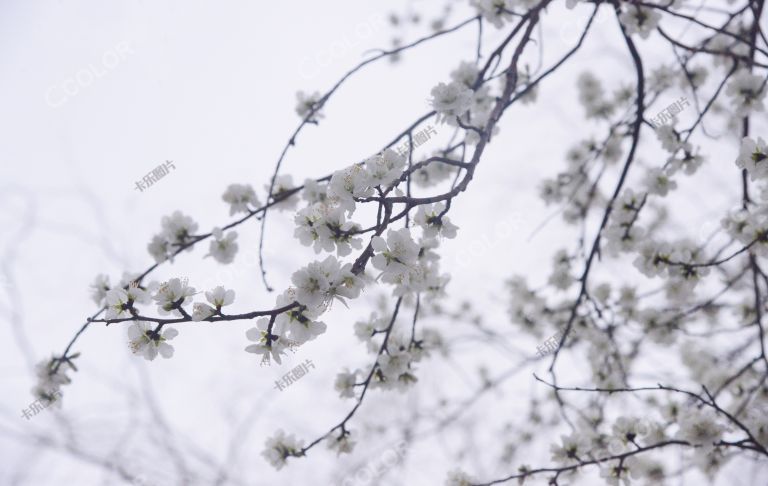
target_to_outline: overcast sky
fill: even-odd
[[[440,434],[420,429],[414,411],[429,415],[440,396],[470,398],[481,384],[477,370],[482,362],[493,377],[508,370],[514,361],[500,349],[478,355],[479,345],[459,344],[451,357],[429,360],[421,366],[420,387],[402,395],[372,391],[352,425],[361,442],[353,455],[339,459],[324,447],[276,472],[260,456],[265,438],[281,427],[309,442],[340,421],[352,405],[333,390],[334,376],[344,367],[363,367],[370,359],[351,331],[355,319],[368,316],[377,293],[369,293],[348,311],[338,304],[326,318],[328,332],[288,357],[285,367],[260,367],[256,356],[243,351],[250,322],[181,325],[174,359],[146,362],[130,354],[124,327],[92,326],[77,344],[79,371],[65,393],[62,411],[47,411],[26,422],[19,412],[31,402],[32,364],[62,350],[95,307],[87,287],[99,272],[116,281],[123,271],[143,271],[152,261],[145,247],[165,216],[178,209],[194,218],[205,232],[232,220],[221,196],[228,183],[251,183],[261,196],[281,150],[300,120],[294,111],[297,90],[324,91],[373,49],[390,47],[393,34],[412,41],[427,32],[425,21],[398,32],[386,20],[391,12],[419,11],[429,20],[441,9],[440,2],[325,1],[262,2],[232,1],[0,1],[0,276],[0,398],[0,484],[47,486],[66,484],[128,484],[83,456],[29,442],[40,434],[64,440],[69,426],[78,438],[78,447],[100,458],[117,451],[150,484],[162,485],[173,460],[161,451],[162,436],[185,446],[193,470],[210,471],[209,460],[230,465],[247,484],[335,484],[398,443],[397,427],[411,422],[418,431],[401,465],[388,469],[381,484],[441,484],[446,471],[459,466],[491,478],[511,472],[519,463],[499,465],[497,452],[482,452],[513,417],[518,396],[528,396],[534,386],[529,369],[493,396],[471,405],[459,421],[454,433]],[[515,349],[534,351],[536,342],[515,336],[506,314],[507,296],[502,283],[513,274],[525,274],[541,285],[553,251],[562,246],[562,235],[573,235],[556,216],[534,236],[533,232],[554,213],[537,198],[538,181],[562,167],[567,147],[592,133],[576,100],[575,78],[589,68],[613,88],[633,79],[632,67],[612,18],[601,22],[582,52],[538,90],[538,103],[510,109],[466,193],[457,198],[450,214],[460,234],[441,248],[444,268],[452,273],[449,306],[469,298]],[[286,158],[283,169],[297,181],[323,176],[376,152],[411,122],[428,111],[429,90],[475,51],[476,30],[468,28],[407,52],[396,65],[385,60],[367,68],[346,83],[326,107],[320,127],[308,126]],[[186,277],[201,290],[222,282],[238,292],[237,310],[269,308],[275,301],[262,285],[255,259],[259,226],[253,220],[237,229],[242,252],[233,269],[217,265],[199,248],[160,268],[152,278]],[[280,292],[289,285],[291,273],[315,256],[294,239],[292,214],[274,211],[267,222],[266,267],[270,283]],[[570,23],[584,21],[588,7],[568,13],[559,5],[551,8],[542,30],[545,65],[571,46]],[[710,187],[701,187],[684,204],[698,207],[702,225],[710,208],[730,204],[714,178]],[[274,380],[308,358],[317,368],[284,392],[274,389]],[[151,188],[139,192],[135,182],[166,160],[176,168]],[[458,336],[470,331],[468,324],[434,318],[426,324]],[[462,2],[448,23],[456,24],[473,14]],[[529,464],[548,464],[545,448],[523,461]],[[515,231],[500,235],[497,222],[508,220]],[[362,425],[392,427],[383,437]],[[502,35],[489,27],[485,40],[490,45]],[[165,417],[170,434],[157,424],[158,413]],[[436,127],[441,140],[450,136],[448,128]],[[453,457],[468,448],[460,463]]]

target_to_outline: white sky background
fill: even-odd
[[[329,332],[304,346],[281,367],[259,367],[258,357],[243,351],[250,322],[179,325],[174,359],[146,362],[129,354],[124,327],[93,325],[74,347],[82,352],[72,386],[65,387],[64,410],[42,413],[29,422],[20,418],[34,381],[29,364],[61,351],[94,307],[87,288],[97,273],[108,273],[114,282],[124,270],[141,271],[152,262],[145,248],[164,216],[178,209],[194,218],[203,232],[232,220],[221,196],[228,183],[252,183],[264,202],[264,190],[280,151],[299,121],[294,109],[297,90],[326,90],[370,48],[388,48],[394,31],[385,19],[392,10],[402,12],[406,2],[355,1],[227,2],[178,1],[70,2],[0,0],[0,256],[8,285],[0,289],[0,458],[0,483],[42,486],[68,484],[125,484],[117,476],[72,455],[27,443],[31,434],[48,433],[60,438],[62,423],[69,423],[84,449],[103,456],[107,450],[119,450],[137,472],[160,486],[173,462],[159,448],[160,437],[139,378],[148,375],[154,401],[174,431],[172,439],[225,464],[232,435],[242,433],[243,446],[229,464],[248,485],[333,484],[399,439],[393,426],[384,442],[364,429],[362,424],[403,425],[415,409],[428,416],[440,396],[469,398],[480,385],[477,366],[482,365],[495,377],[513,365],[515,359],[486,344],[457,341],[451,359],[436,357],[421,364],[418,387],[403,395],[371,391],[351,426],[359,442],[354,455],[338,459],[322,445],[277,473],[260,456],[265,438],[281,427],[309,442],[345,417],[353,402],[339,400],[332,384],[341,367],[360,368],[370,361],[351,330],[356,318],[367,316],[376,293],[370,292],[348,311],[337,305],[325,319]],[[505,279],[524,273],[536,287],[545,282],[552,253],[576,234],[556,217],[530,241],[532,231],[553,212],[536,198],[539,181],[564,167],[564,153],[577,140],[603,133],[585,121],[576,100],[575,79],[588,66],[611,90],[635,77],[615,20],[606,16],[580,54],[539,88],[538,103],[509,109],[467,192],[456,199],[450,213],[460,235],[442,246],[444,269],[454,275],[449,289],[454,305],[467,298],[484,311],[486,324],[509,337],[512,347],[534,354],[536,342],[517,333],[506,315]],[[398,65],[380,61],[349,80],[327,104],[320,127],[307,126],[282,166],[296,181],[325,175],[376,152],[415,118],[427,112],[429,91],[463,60],[473,59],[476,31],[473,26],[406,52]],[[505,465],[498,464],[503,425],[526,420],[515,414],[536,387],[529,369],[473,406],[462,418],[474,435],[457,426],[458,434],[417,434],[403,465],[388,471],[380,484],[441,485],[446,471],[459,466],[486,480],[509,474],[522,463],[549,465],[546,448]],[[185,275],[198,290],[222,282],[237,290],[236,311],[269,308],[273,303],[252,263],[260,225],[252,221],[237,228],[241,251],[234,276],[204,256],[208,243],[152,274],[156,280]],[[737,145],[730,138],[708,163],[713,174],[724,171],[729,179],[701,179],[678,206],[692,232],[733,203],[721,180],[737,183],[733,162]],[[267,266],[269,281],[279,292],[288,286],[291,273],[315,256],[293,239],[292,213],[271,211],[267,227]],[[564,20],[583,22],[591,8],[567,12],[557,4],[544,17],[544,59],[547,66],[572,44],[563,40]],[[274,380],[304,359],[312,359],[317,369],[283,392],[273,389]],[[164,160],[173,160],[177,169],[141,194],[133,184]],[[64,99],[63,83],[91,65],[106,74]],[[470,335],[470,324],[436,320],[424,322],[454,336]],[[652,42],[637,41],[652,66],[671,55]],[[104,56],[125,42],[131,48],[114,68],[103,67]],[[502,239],[493,224],[506,218],[518,221],[515,233]],[[723,473],[723,484],[749,484],[748,471]],[[411,4],[429,15],[443,3],[422,1]],[[461,1],[450,26],[471,15]],[[405,33],[406,42],[424,34],[425,22]],[[486,39],[490,46],[502,35],[486,24]],[[485,240],[485,249],[471,244]]]

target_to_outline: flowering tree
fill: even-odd
[[[768,41],[761,27],[763,1],[739,2],[710,8],[687,6],[683,1],[637,2],[566,2],[584,20],[569,50],[555,62],[530,69],[546,39],[537,36],[537,28],[546,18],[550,0],[471,0],[471,16],[450,27],[451,9],[432,22],[432,34],[374,55],[349,71],[327,93],[298,94],[299,125],[286,143],[261,198],[250,184],[231,184],[221,196],[236,219],[203,233],[191,217],[177,211],[161,220],[161,230],[147,246],[155,263],[141,273],[126,273],[117,284],[101,274],[92,287],[97,308],[62,351],[40,365],[36,397],[49,402],[72,378],[78,338],[93,325],[126,325],[132,352],[148,360],[173,357],[172,341],[189,322],[256,321],[244,339],[245,351],[258,355],[261,364],[279,363],[290,347],[322,338],[328,327],[321,319],[335,301],[352,308],[362,293],[385,289],[389,301],[353,330],[371,357],[356,370],[339,370],[334,387],[350,403],[341,420],[307,441],[277,429],[266,441],[263,457],[277,469],[312,453],[321,442],[338,453],[351,453],[360,435],[353,430],[358,409],[371,399],[370,389],[396,394],[418,387],[419,363],[446,349],[442,330],[419,326],[427,314],[465,320],[466,311],[452,316],[441,311],[450,277],[440,266],[440,242],[463,236],[449,216],[451,207],[471,198],[473,175],[482,168],[487,146],[504,134],[500,124],[508,110],[536,101],[538,89],[577,53],[599,18],[615,23],[615,42],[623,45],[635,71],[635,79],[608,92],[598,76],[586,70],[576,81],[586,120],[601,134],[567,150],[565,169],[541,181],[541,198],[555,206],[579,236],[554,255],[551,275],[544,286],[530,286],[524,276],[509,276],[509,322],[519,339],[556,337],[523,360],[539,390],[509,439],[508,474],[496,477],[464,467],[449,473],[446,485],[472,485],[545,480],[552,484],[571,483],[598,473],[607,484],[656,484],[698,471],[713,477],[729,459],[765,466],[768,455],[768,369],[763,318],[768,287],[763,258],[768,255],[768,148],[758,132],[766,128],[763,101],[768,80]],[[456,60],[456,69],[430,92],[431,108],[369,157],[297,186],[281,165],[305,128],[322,124],[323,111],[346,80],[367,66],[464,29],[478,29],[476,58]],[[237,299],[237,290],[220,287],[199,290],[182,278],[161,282],[147,280],[155,269],[207,244],[207,254],[222,265],[237,264],[238,242],[235,228],[249,220],[260,220],[262,250],[269,218],[292,217],[298,244],[312,247],[319,258],[295,270],[288,289],[279,289],[273,307],[234,314],[225,309]],[[670,215],[676,191],[711,163],[702,147],[715,143],[731,154],[728,187],[737,186],[741,195],[710,235],[687,234]],[[452,136],[428,157],[416,157],[414,148],[434,133],[433,123]],[[551,461],[532,465],[516,455],[543,440],[551,449]],[[670,56],[643,55],[638,44],[654,36],[669,46]],[[648,367],[660,349],[681,359],[666,358],[679,372],[669,375]],[[558,440],[536,437],[534,431],[545,426],[563,435]],[[483,41],[490,25],[504,40],[489,47]],[[265,261],[260,259],[265,291],[271,291]],[[501,384],[490,380],[477,395]],[[564,367],[566,358],[585,365]],[[707,345],[717,335],[718,350]],[[640,162],[644,152],[652,162]]]

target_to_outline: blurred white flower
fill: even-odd
[[[432,107],[438,114],[438,119],[455,123],[455,118],[464,114],[469,109],[473,99],[473,91],[457,81],[446,84],[441,82],[431,90],[431,96],[430,103]]]
[[[296,96],[297,100],[296,109],[295,107],[296,112],[302,119],[307,118],[314,108],[315,111],[308,121],[314,121],[314,123],[325,116],[320,111],[321,106],[320,101],[322,96],[318,91],[311,94],[304,93],[303,91],[298,91]]]
[[[241,212],[248,212],[252,209],[258,208],[260,204],[253,188],[250,184],[230,184],[227,188],[221,198],[226,202],[230,204],[230,215]]]
[[[274,436],[267,439],[265,443],[265,449],[261,455],[274,467],[279,470],[285,465],[288,457],[303,455],[301,451],[304,442],[297,440],[293,434],[286,434],[282,429],[276,431]]]
[[[220,263],[227,264],[233,261],[239,247],[236,241],[237,235],[237,231],[230,231],[224,236],[220,228],[214,228],[212,232],[212,239],[209,248],[209,255],[211,256]]]
[[[745,70],[741,70],[733,75],[726,88],[726,94],[730,96],[735,106],[735,115],[742,117],[746,116],[754,112],[760,112],[764,110],[763,100],[766,94],[766,91],[763,77]]]
[[[334,385],[334,389],[339,393],[340,397],[345,398],[352,398],[355,396],[354,389],[354,384],[355,386],[357,376],[355,372],[349,372],[347,369],[337,374]]]
[[[627,34],[631,35],[635,33],[639,34],[642,39],[647,39],[652,31],[655,30],[661,18],[661,14],[654,9],[644,7],[635,5],[629,4],[620,15],[619,19],[626,29]]]
[[[438,217],[445,209],[445,204],[441,202],[433,204],[420,205],[414,217],[414,222],[420,226],[423,230],[424,237],[429,238],[433,238],[438,236],[442,236],[450,239],[456,236],[458,227],[452,224],[450,220],[447,216]]]

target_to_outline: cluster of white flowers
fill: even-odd
[[[70,360],[76,358],[78,354],[70,356],[68,360],[61,360],[52,357],[36,364],[35,371],[37,382],[31,390],[32,395],[37,399],[53,403],[57,406],[60,406],[60,401],[56,396],[56,392],[59,392],[61,386],[71,383],[71,379],[67,376],[67,372],[74,369]]]
[[[273,208],[283,211],[291,211],[295,209],[298,203],[298,197],[294,194],[295,186],[291,175],[286,174],[284,175],[278,175],[275,179],[270,196],[268,200],[273,203]],[[265,193],[270,193],[270,184],[264,184]]]
[[[173,278],[161,284],[151,283],[146,290],[134,283],[121,287],[115,287],[106,291],[103,298],[106,305],[106,319],[132,318],[136,321],[128,329],[130,347],[134,354],[143,356],[145,359],[152,360],[159,354],[166,359],[173,355],[173,347],[166,342],[178,335],[177,330],[160,325],[157,329],[152,329],[152,323],[135,319],[139,317],[139,312],[134,306],[138,304],[149,304],[153,299],[160,315],[189,316],[185,308],[191,301],[191,297],[196,293],[195,289],[179,278]],[[194,303],[191,319],[195,321],[204,320],[220,312],[221,308],[234,302],[235,292],[219,286],[205,293],[206,299],[210,304]],[[108,280],[103,276],[98,276],[96,282],[100,293],[108,284]]]
[[[376,369],[371,380],[370,387],[403,392],[417,381],[415,374],[415,365],[434,350],[442,349],[443,344],[441,334],[431,329],[424,329],[412,339],[396,331],[390,332],[384,353],[377,358]],[[368,352],[373,355],[378,355],[381,344],[377,342],[377,337],[383,336],[390,325],[397,326],[389,317],[381,317],[374,313],[369,319],[357,322],[354,327],[355,333],[359,340],[366,344]],[[351,398],[355,396],[354,388],[360,376],[368,376],[370,372],[370,367],[367,371],[359,369],[354,371],[344,370],[336,376],[335,388],[341,396]]]
[[[199,226],[190,217],[186,216],[179,211],[175,211],[172,215],[163,217],[161,223],[161,232],[153,237],[148,246],[148,251],[157,263],[163,262],[177,252],[179,248],[190,243]],[[191,246],[186,249],[191,251]]]
[[[105,300],[106,302],[106,319],[117,319],[130,316],[133,308],[134,304],[148,304],[150,301],[150,294],[145,290],[137,286],[130,286],[126,289],[118,287],[113,288],[106,292]]]
[[[325,309],[324,304],[310,308],[303,305],[297,304],[289,309],[277,315],[272,319],[268,317],[264,317],[258,320],[256,327],[249,329],[246,333],[246,338],[257,343],[245,347],[246,351],[262,356],[262,365],[269,363],[272,358],[279,364],[288,347],[290,342],[300,345],[315,338],[326,331],[327,327],[325,323],[317,320]],[[292,287],[276,297],[276,308],[282,308],[298,302],[298,290]]]
[[[265,443],[265,449],[261,455],[274,467],[279,470],[286,464],[287,458],[293,456],[297,457],[303,455],[302,450],[304,442],[297,440],[293,434],[286,434],[283,430],[279,429],[274,436],[267,439]]]
[[[127,331],[130,343],[130,347],[133,353],[141,356],[150,361],[155,359],[158,354],[165,358],[172,358],[175,349],[167,342],[178,335],[178,331],[172,328],[166,327],[161,333],[157,330],[152,328],[152,323],[142,321],[138,321],[129,326]]]
[[[234,302],[235,294],[234,290],[228,290],[221,286],[218,286],[210,291],[206,291],[205,294],[206,299],[210,305],[203,303],[197,303],[193,304],[192,320],[197,321],[201,321],[221,312],[221,308],[231,304]]]
[[[656,29],[661,19],[661,14],[654,9],[647,7],[637,5],[629,4],[619,17],[620,22],[621,22],[629,35],[638,33],[642,39],[647,39],[652,31]]]
[[[504,24],[514,18],[513,13],[515,4],[515,0],[470,0],[471,5],[477,9],[478,13],[482,15],[485,20],[489,22],[497,28],[502,28]]]
[[[451,239],[456,236],[458,228],[452,224],[447,216],[442,215],[446,208],[444,203],[440,202],[433,205],[431,204],[420,206],[414,218],[414,222],[421,227],[425,238],[434,238],[440,236]]]
[[[363,279],[352,273],[352,265],[348,263],[343,266],[334,256],[328,256],[324,261],[311,263],[293,274],[291,280],[296,290],[296,301],[310,309],[317,309],[321,311],[335,298],[343,302],[345,298],[353,299],[358,297],[363,287]]]
[[[213,257],[217,262],[224,264],[232,263],[236,254],[238,249],[238,245],[236,241],[237,236],[237,232],[231,231],[224,235],[221,229],[217,227],[212,230],[212,237],[209,248],[209,255]]]
[[[162,315],[166,315],[183,316],[181,310],[183,306],[189,303],[187,298],[193,296],[196,292],[194,287],[190,287],[187,282],[177,278],[173,278],[160,285],[156,293],[152,297],[158,307],[158,312]]]
[[[321,100],[322,102],[322,96],[318,91],[311,94],[307,94],[302,91],[299,91],[296,96],[297,100],[296,113],[303,119],[307,118],[313,110],[315,110],[311,117],[307,120],[311,122],[315,122],[324,117],[320,110],[322,107]]]
[[[721,66],[726,69],[731,69],[734,65],[743,63],[743,61],[734,59],[734,57],[738,57],[745,58],[749,56],[750,47],[747,43],[741,40],[749,37],[749,27],[742,22],[731,22],[725,28],[725,33],[717,32],[711,39],[707,47],[712,51],[714,64],[717,66]]]
[[[614,204],[610,219],[606,227],[603,232],[603,236],[605,240],[605,248],[611,254],[615,255],[620,252],[628,252],[634,250],[641,241],[645,231],[636,221],[640,210],[644,202],[644,197],[635,193],[631,188],[627,188],[622,193]]]
[[[336,452],[338,456],[342,454],[348,454],[352,452],[356,443],[356,442],[351,439],[351,432],[345,430],[345,433],[339,437],[335,437],[330,434],[326,440],[327,447],[331,450]]]
[[[671,154],[668,160],[668,165],[660,172],[667,181],[661,184],[667,188],[662,195],[666,195],[666,190],[672,189],[676,188],[676,182],[668,180],[672,175],[681,170],[687,175],[693,175],[704,162],[704,158],[700,155],[693,153],[692,145],[688,142],[683,142],[679,134],[675,129],[673,124],[661,126],[655,130],[657,137],[662,144],[662,148]],[[678,157],[677,154],[682,150],[682,155]],[[651,185],[659,185],[657,182]],[[650,191],[658,194],[658,191]]]
[[[553,271],[549,278],[548,282],[556,288],[562,290],[566,290],[574,283],[575,279],[572,274],[572,270],[571,259],[566,251],[567,250],[560,250],[554,254],[554,266]]]
[[[651,168],[646,173],[642,185],[648,194],[654,194],[662,197],[667,196],[669,192],[677,188],[677,183],[670,178],[670,171],[664,168]]]
[[[398,230],[388,230],[386,239],[378,236],[372,238],[371,243],[375,254],[372,260],[373,266],[382,272],[379,277],[383,282],[395,285],[394,295],[401,296],[411,293],[427,291],[440,294],[447,281],[447,276],[439,275],[438,257],[433,250],[439,244],[437,239],[424,237],[419,244],[414,241],[409,228],[403,228]]]
[[[638,254],[633,263],[638,270],[648,277],[654,277],[658,276],[669,277],[673,284],[677,287],[676,291],[684,294],[693,289],[702,276],[706,276],[709,272],[709,267],[699,264],[700,249],[690,241],[684,240],[673,243],[659,242],[651,240],[646,240],[638,246]]]
[[[230,184],[223,194],[222,199],[230,205],[230,216],[240,212],[249,212],[259,207],[260,203],[252,186],[248,184]]]
[[[550,447],[551,456],[552,460],[558,464],[565,465],[576,463],[584,460],[590,452],[591,443],[588,435],[582,433],[578,431],[570,434],[561,436],[559,444],[552,444]]]
[[[766,89],[763,77],[745,70],[741,70],[735,73],[726,88],[726,94],[730,97],[734,107],[734,115],[740,117],[746,116],[754,112],[762,112],[765,108],[763,104],[763,100],[766,94]]]
[[[354,391],[354,387],[357,382],[357,372],[350,372],[347,368],[341,372],[337,374],[334,384],[334,388],[339,394],[340,398],[352,398],[355,396]]]
[[[714,411],[708,408],[698,408],[692,407],[679,417],[678,421],[679,429],[676,435],[676,438],[687,441],[693,445],[700,446],[695,450],[699,454],[706,454],[712,451],[727,429],[718,419]]]
[[[336,250],[338,256],[348,256],[354,249],[362,249],[362,239],[352,236],[357,232],[361,230],[361,226],[346,220],[345,211],[342,207],[335,207],[324,202],[318,202],[298,211],[294,219],[297,226],[294,234],[304,246],[312,246],[317,254],[322,250],[330,252]]]
[[[650,433],[651,428],[645,419],[641,419],[636,417],[627,417],[623,416],[616,419],[612,427],[612,432],[613,440],[609,447],[618,453],[630,449],[634,446],[638,446],[642,443],[642,439]]]
[[[455,119],[462,116],[469,110],[473,103],[474,95],[473,91],[460,82],[454,81],[447,84],[441,82],[431,90],[431,96],[430,103],[432,107],[438,114],[438,119],[456,125]]]
[[[731,211],[722,219],[721,224],[728,234],[744,245],[754,244],[750,249],[762,257],[768,256],[768,206],[764,205],[760,205],[750,210],[740,209]]]
[[[541,326],[537,325],[545,316],[549,312],[545,300],[530,289],[524,277],[518,276],[510,279],[507,284],[510,290],[510,305],[508,312],[512,322],[518,324],[538,337],[542,336]]]
[[[445,483],[444,482],[445,486],[470,486],[476,482],[476,480],[464,472],[458,469],[448,473]]]
[[[579,94],[579,100],[586,110],[586,114],[587,118],[606,118],[613,114],[615,107],[613,103],[605,99],[602,83],[592,74],[588,72],[584,72],[579,77],[577,81],[577,87]]]

